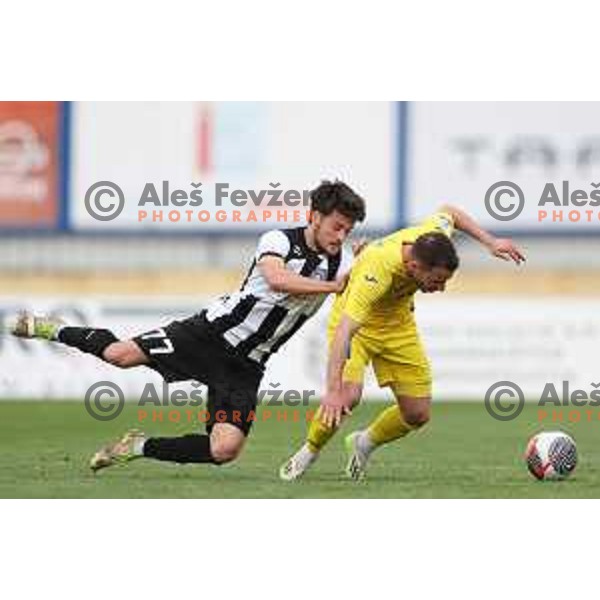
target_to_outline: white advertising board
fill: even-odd
[[[417,317],[433,366],[435,399],[482,400],[490,386],[499,381],[511,381],[519,385],[528,399],[538,399],[546,383],[553,382],[559,390],[563,381],[569,381],[570,388],[591,391],[591,384],[600,382],[595,351],[600,344],[600,322],[595,301],[575,298],[546,298],[542,309],[539,302],[516,297],[461,296],[419,297],[417,304]],[[120,370],[73,349],[40,341],[24,341],[3,335],[0,339],[0,398],[83,398],[90,385],[107,379],[118,384],[128,398],[138,398],[148,382],[161,386],[160,376],[145,368]],[[48,299],[35,303],[36,310],[57,310],[71,322],[112,328],[121,337],[131,336],[166,324],[174,318],[182,318],[198,311],[207,299],[197,302],[168,299],[157,300],[122,298],[89,301]],[[313,398],[322,394],[326,359],[325,326],[328,312],[325,308],[271,360],[261,388],[278,385],[285,390],[314,391]],[[364,396],[369,399],[390,398],[389,393],[378,388],[370,374]],[[0,303],[0,321],[4,322],[19,304],[5,297]]]
[[[600,162],[600,102],[418,102],[409,104],[405,175],[405,220],[412,222],[431,212],[442,203],[451,202],[464,207],[488,227],[496,230],[531,231],[546,233],[597,231],[600,227],[600,184],[598,177]],[[503,219],[495,218],[485,207],[487,190],[492,211]],[[522,193],[522,201],[517,189],[506,183],[518,185]],[[521,201],[523,205],[520,215],[516,213]]]
[[[263,230],[271,228],[297,226],[305,223],[308,204],[306,193],[324,179],[340,179],[350,184],[368,200],[368,226],[373,229],[393,226],[396,215],[394,156],[396,108],[394,103],[384,102],[77,102],[72,106],[72,178],[69,221],[72,229],[104,232],[113,230],[140,233],[148,231],[189,232]],[[99,217],[112,217],[120,201],[119,192],[108,184],[117,184],[122,194],[124,207],[118,216],[104,220],[95,219],[86,205],[86,196]]]

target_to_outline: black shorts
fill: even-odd
[[[206,427],[209,434],[215,423],[224,422],[235,425],[247,436],[251,427],[257,404],[258,389],[264,372],[262,367],[247,357],[236,354],[235,348],[213,331],[204,314],[200,313],[182,321],[175,321],[163,328],[159,328],[133,338],[135,342],[149,359],[149,367],[160,373],[167,382],[193,380],[206,384],[208,388],[208,397],[207,408],[209,416]]]

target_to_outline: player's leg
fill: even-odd
[[[139,346],[134,340],[124,340],[110,343],[102,352],[101,357],[104,361],[121,368],[128,368],[136,366],[146,365],[149,363],[149,359]]]
[[[126,463],[142,457],[168,462],[183,464],[208,464],[221,465],[235,460],[240,454],[244,446],[249,429],[235,424],[225,422],[213,423],[206,434],[190,434],[174,437],[147,437],[143,433],[133,430],[115,443],[107,445],[94,454],[90,462],[90,468],[94,471],[121,463]]]
[[[150,360],[134,340],[119,340],[109,329],[65,326],[60,329],[57,335],[56,341],[78,349],[82,352],[91,354],[104,361],[119,368],[128,368],[148,364]]]
[[[367,464],[372,452],[378,447],[402,438],[427,423],[430,416],[431,394],[431,379],[429,363],[418,341],[411,349],[403,348],[402,357],[397,351],[393,361],[378,357],[374,361],[374,368],[381,387],[389,387],[394,395],[395,403],[382,411],[367,428],[348,435],[345,440],[348,457],[346,473],[351,479],[358,480],[365,476]],[[401,363],[396,360],[400,358],[409,362]]]
[[[142,457],[163,461],[184,464],[200,464],[205,463],[218,465],[233,461],[239,456],[245,443],[246,436],[244,432],[234,425],[227,423],[216,423],[210,434],[191,434],[174,437],[147,437],[142,433],[135,430],[130,431],[117,441],[102,448],[94,454],[90,462],[90,468],[95,471],[117,464],[123,464]]]
[[[215,463],[220,464],[231,462],[238,458],[242,451],[246,441],[246,433],[238,427],[229,423],[216,423],[210,434],[210,451]]]
[[[145,440],[143,446],[138,449],[138,455],[163,461],[174,462],[183,464],[188,463],[208,463],[220,465],[233,461],[239,456],[245,444],[246,434],[238,427],[229,423],[216,423],[209,434],[191,434],[183,436],[166,438],[162,437],[151,437]]]
[[[131,340],[120,341],[109,329],[99,328],[67,326],[60,318],[45,315],[35,316],[32,312],[24,311],[19,314],[11,332],[16,336],[31,339],[43,339],[60,343],[77,348],[82,352],[91,354],[117,367],[126,368],[149,363],[146,356],[135,342]]]
[[[415,397],[396,391],[394,393],[396,401],[393,405],[383,410],[367,428],[353,433],[347,436],[345,441],[348,458],[346,469],[347,476],[355,480],[359,480],[363,478],[366,472],[367,464],[372,452],[379,447],[402,438],[411,432],[425,425],[429,419],[430,405],[431,401],[429,396]]]
[[[242,359],[228,355],[226,351],[212,342],[194,336],[190,337],[192,324],[188,322],[187,329],[180,324],[168,325],[166,333],[174,348],[180,348],[179,352],[158,354],[159,358],[152,361],[152,367],[166,374],[180,372],[187,380],[193,377],[186,369],[191,367],[187,362],[192,361],[197,369],[205,374],[209,382],[207,409],[210,417],[207,423],[207,434],[197,433],[174,437],[147,437],[138,432],[129,432],[124,438],[98,451],[91,460],[90,467],[95,471],[101,468],[143,457],[163,461],[179,463],[205,463],[219,465],[235,460],[241,452],[254,420],[259,387],[262,374],[260,368]],[[160,338],[155,336],[139,341],[147,352],[152,348],[161,348],[157,345]]]
[[[293,481],[302,476],[306,471],[319,457],[320,452],[337,431],[337,427],[327,427],[317,415],[310,423],[308,430],[306,440],[299,450],[288,459],[280,468],[280,478],[286,481]],[[352,341],[350,358],[344,366],[342,391],[349,405],[354,406],[358,404],[362,396],[364,372],[376,350],[371,343],[357,334]]]
[[[245,377],[238,371],[235,385],[215,383],[209,387],[207,410],[210,416],[207,426],[207,434],[194,434],[173,438],[149,438],[142,449],[142,456],[159,460],[183,463],[210,463],[219,465],[233,461],[240,455],[253,422],[252,415],[256,408],[258,388],[261,379],[251,374]]]
[[[289,458],[280,468],[280,478],[286,481],[292,481],[297,479],[302,476],[317,459],[321,451],[338,429],[335,427],[328,427],[322,422],[317,414],[310,424],[305,442],[296,453]],[[348,381],[343,383],[343,395],[347,398],[347,403],[353,406],[357,405],[360,401],[362,394],[362,383],[356,383]]]

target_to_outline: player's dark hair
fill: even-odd
[[[429,268],[442,267],[453,273],[458,268],[459,262],[457,253],[453,243],[444,233],[430,232],[419,236],[414,243],[412,250],[414,258]]]
[[[311,206],[311,211],[316,211],[324,215],[328,215],[335,211],[337,211],[349,218],[354,222],[363,221],[366,214],[365,203],[364,199],[360,196],[349,186],[345,183],[340,181],[331,182],[325,180],[317,187],[310,192]]]

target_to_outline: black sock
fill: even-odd
[[[143,453],[145,457],[153,458],[158,460],[175,462],[180,463],[211,463],[216,464],[210,452],[210,437],[206,435],[191,434],[180,437],[172,438],[148,438],[144,444]]]
[[[73,327],[67,326],[61,328],[56,339],[61,343],[77,348],[83,352],[92,354],[102,359],[104,350],[111,344],[119,340],[110,330],[81,327]]]

